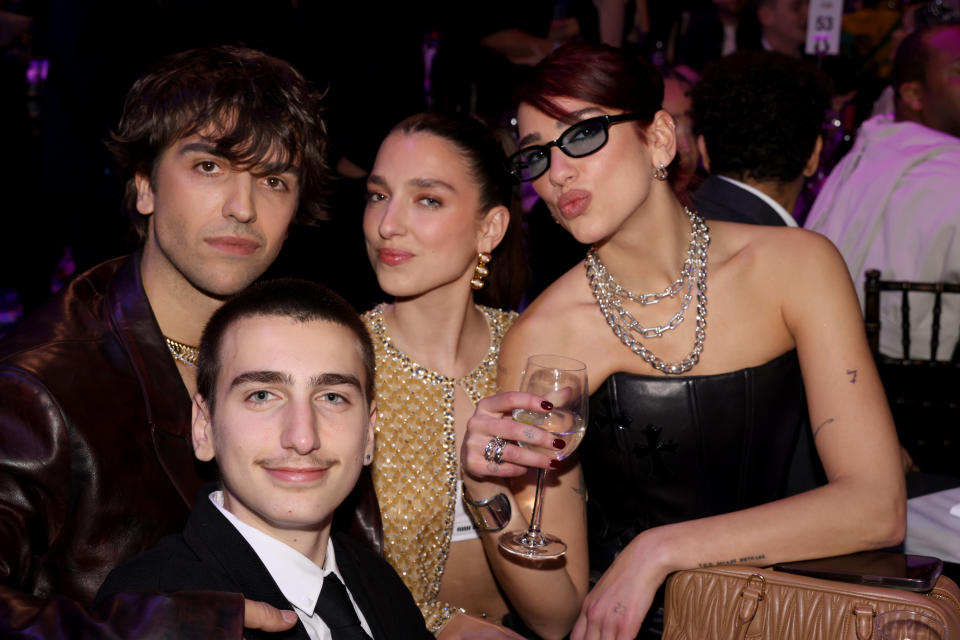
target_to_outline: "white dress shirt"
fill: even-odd
[[[265,566],[284,596],[292,606],[312,640],[331,640],[331,634],[327,626],[314,610],[326,575],[333,573],[343,582],[363,629],[369,636],[373,635],[365,618],[337,567],[332,541],[328,538],[323,567],[318,567],[313,561],[286,544],[243,522],[224,508],[222,491],[211,492],[209,497],[213,503],[250,545]]]

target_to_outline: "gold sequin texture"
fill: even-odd
[[[455,441],[454,393],[458,383],[473,403],[496,392],[497,362],[502,338],[518,314],[477,305],[490,327],[490,347],[485,357],[469,374],[457,380],[423,367],[396,348],[385,329],[381,305],[364,314],[363,319],[373,340],[376,360],[376,393],[378,408],[376,435],[376,454],[372,469],[373,480],[382,515],[386,559],[393,566],[413,595],[431,630],[437,632],[460,609],[437,599],[452,534],[458,475],[458,454]]]

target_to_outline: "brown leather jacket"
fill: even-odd
[[[39,312],[21,322],[0,345],[0,637],[36,631],[46,638],[57,628],[57,637],[100,637],[86,611],[107,574],[117,563],[154,546],[162,536],[182,531],[199,488],[216,477],[214,466],[201,464],[194,458],[190,436],[190,399],[165,343],[140,283],[138,254],[106,262],[79,276]],[[120,637],[131,633],[168,631],[181,638],[184,615],[190,619],[196,638],[238,637],[244,608],[237,595],[209,593],[202,601],[167,596],[130,594],[99,613]],[[366,501],[368,537],[377,538],[380,514]]]

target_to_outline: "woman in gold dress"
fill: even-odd
[[[474,294],[502,294],[504,282],[520,292],[524,273],[518,224],[509,211],[513,189],[500,143],[481,123],[468,119],[422,113],[399,123],[383,142],[370,175],[364,225],[368,254],[382,289],[394,299],[363,314],[374,342],[376,355],[377,443],[372,475],[383,519],[385,554],[413,594],[434,633],[493,622],[522,628],[517,616],[544,638],[559,634],[558,614],[578,604],[550,597],[559,581],[569,582],[565,569],[520,565],[502,558],[496,547],[496,529],[526,527],[522,515],[530,511],[508,500],[469,507],[470,484],[463,488],[458,453],[466,423],[479,399],[495,392],[500,341],[517,314],[474,302]],[[503,637],[519,637],[503,630]]]

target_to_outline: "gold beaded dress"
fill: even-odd
[[[376,360],[376,396],[378,407],[375,456],[372,474],[383,522],[385,556],[409,589],[433,632],[437,632],[460,609],[437,598],[452,536],[459,475],[455,428],[454,397],[456,386],[460,386],[473,403],[496,392],[497,364],[502,337],[517,317],[517,313],[476,305],[486,318],[490,333],[490,346],[485,357],[470,373],[459,379],[448,377],[423,367],[396,348],[386,330],[382,314],[383,304],[363,314],[363,319],[373,341]]]

